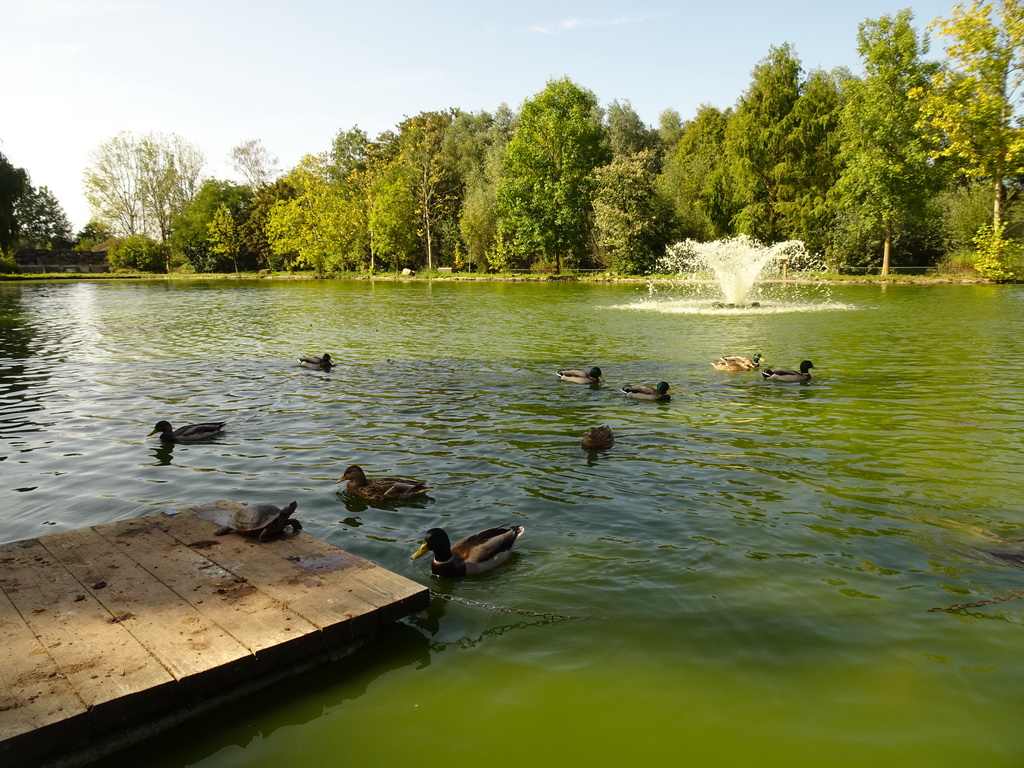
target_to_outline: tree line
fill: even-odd
[[[200,149],[178,136],[120,134],[95,149],[83,180],[94,219],[78,239],[84,246],[108,239],[113,266],[160,272],[184,268],[200,272],[304,268],[315,272],[421,270],[445,266],[474,271],[597,269],[629,274],[650,273],[669,244],[685,239],[710,240],[744,233],[766,243],[799,238],[834,270],[940,265],[1001,280],[1022,277],[1024,134],[1020,118],[1024,72],[1024,0],[973,1],[919,31],[909,10],[865,21],[858,27],[859,76],[843,69],[806,71],[790,44],[773,47],[754,68],[747,89],[729,109],[704,104],[685,122],[675,110],[664,110],[656,127],[645,125],[627,100],[601,107],[595,94],[567,78],[556,79],[514,111],[503,104],[493,112],[452,109],[418,113],[372,139],[357,126],[339,131],[328,151],[309,155],[285,173],[258,139],[234,147],[230,161],[245,183],[201,178],[205,160]],[[48,234],[37,210],[56,207],[37,189],[31,205],[27,175],[0,158],[0,249]],[[945,62],[928,59],[931,36],[943,42]],[[57,223],[48,231],[55,240],[68,234]]]

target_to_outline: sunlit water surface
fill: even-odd
[[[963,285],[782,288],[757,309],[716,308],[670,286],[356,281],[151,281],[0,284],[0,540],[11,541],[220,498],[297,504],[306,531],[448,595],[520,611],[500,611],[434,598],[430,610],[395,626],[374,647],[147,742],[108,763],[151,766],[408,765],[418,760],[496,765],[1021,766],[1024,762],[1024,600],[1008,600],[950,614],[926,609],[1011,595],[1024,589],[1021,501],[1024,421],[1024,287]],[[461,582],[439,581],[409,555],[425,529],[439,525],[457,535],[502,522],[527,527],[512,559],[496,571]],[[334,482],[351,462],[374,474],[405,474],[433,484],[429,500],[406,506],[371,506],[340,493]],[[773,365],[815,361],[813,382],[795,385],[765,382],[758,373],[720,373],[709,364],[721,354],[759,352]],[[168,448],[146,434],[158,421],[228,420],[229,430],[212,443]],[[670,403],[629,402],[617,387],[665,379],[676,393]],[[577,447],[585,428],[604,422],[616,431],[616,447],[598,456]],[[557,368],[602,366],[607,383],[598,389],[560,382]],[[296,355],[328,351],[339,363],[329,374],[300,369]]]

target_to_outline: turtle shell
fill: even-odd
[[[287,514],[293,512],[296,505],[292,503],[283,510],[276,506],[265,503],[256,503],[245,506],[234,513],[228,523],[229,527],[239,532],[258,532],[280,519]]]

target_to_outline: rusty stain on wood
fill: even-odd
[[[131,733],[153,733],[153,722],[175,722],[216,695],[272,681],[298,666],[309,666],[349,652],[390,622],[427,607],[428,589],[304,533],[284,533],[263,543],[241,536],[212,537],[240,504],[223,499],[170,514],[161,513],[0,545],[0,763],[6,767],[83,764],[131,741]]]

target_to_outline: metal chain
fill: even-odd
[[[558,614],[550,612],[544,612],[498,605],[474,600],[449,594],[445,594],[430,590],[430,596],[450,602],[455,602],[474,607],[483,608],[509,614],[519,614],[549,620],[560,620],[577,619],[611,621],[609,618],[585,615],[574,615]]]
[[[551,612],[544,612],[498,605],[430,590],[430,596],[450,602],[456,602],[469,606],[498,611],[503,613],[524,615],[549,620],[563,620],[576,619],[606,621],[612,621],[617,619],[587,615],[576,615],[558,614]],[[953,612],[1020,599],[1024,599],[1024,590],[1007,595],[999,596],[967,603],[931,607],[924,612]]]
[[[1024,591],[1020,591],[1012,594],[985,599],[967,603],[955,604],[947,606],[930,608],[925,612],[952,612],[994,604],[1024,598]]]

